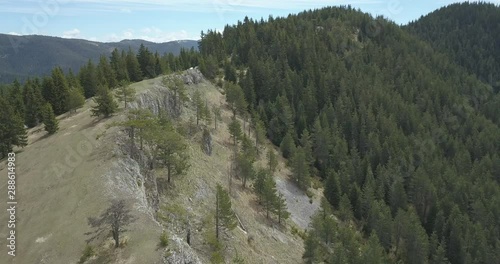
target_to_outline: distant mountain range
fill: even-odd
[[[42,76],[49,73],[55,66],[59,66],[66,70],[71,69],[76,72],[90,59],[96,62],[101,54],[109,55],[114,48],[127,50],[129,47],[136,52],[142,43],[151,51],[162,54],[167,53],[179,54],[182,48],[190,49],[191,47],[198,48],[198,41],[192,40],[183,40],[160,43],[155,43],[138,39],[107,43],[91,41],[79,39],[69,39],[37,35],[23,36],[0,34],[0,83],[10,83],[16,78],[21,81],[29,77],[38,76]]]

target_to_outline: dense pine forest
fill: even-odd
[[[43,122],[54,127],[53,117],[73,110],[98,93],[163,74],[198,66],[206,77],[220,84],[235,115],[250,119],[255,131],[262,131],[280,149],[292,172],[291,178],[305,191],[322,185],[325,199],[304,237],[304,262],[312,263],[500,263],[500,91],[500,22],[499,6],[481,3],[451,5],[402,27],[382,17],[373,17],[349,6],[311,10],[285,17],[256,20],[246,18],[235,25],[227,25],[222,32],[212,31],[202,32],[198,51],[184,49],[179,56],[154,54],[143,46],[137,51],[115,49],[110,57],[102,56],[96,66],[91,60],[76,73],[55,68],[50,76],[29,79],[23,83],[15,82],[0,89],[0,159],[15,147],[26,146],[26,130]]]
[[[496,94],[495,98],[493,98],[486,103],[479,106],[487,117],[493,120],[498,124],[500,122],[498,112],[500,108],[500,40],[500,8],[498,5],[483,3],[472,3],[467,2],[450,5],[437,10],[422,18],[407,25],[404,29],[430,43],[434,49],[447,55],[457,64],[463,67],[483,82],[490,84]]]
[[[240,84],[255,124],[262,121],[267,128],[267,135],[273,143],[281,147],[284,157],[289,158],[294,178],[305,190],[310,187],[310,177],[319,177],[324,184],[324,194],[329,203],[323,205],[322,211],[313,222],[306,238],[304,260],[308,263],[324,262],[331,263],[497,263],[500,258],[500,187],[500,131],[497,108],[484,107],[494,103],[495,95],[490,83],[482,81],[456,63],[448,56],[435,50],[428,44],[381,17],[375,18],[349,7],[331,7],[278,18],[256,21],[248,18],[234,26],[226,26],[222,33],[211,31],[202,34],[200,67],[207,77],[216,77],[218,68],[223,68],[225,79]],[[483,59],[471,57],[476,66]]]
[[[500,34],[500,7],[494,4],[465,2],[451,5],[437,10],[407,25],[405,29],[430,43],[433,48],[448,55],[458,64],[464,67],[470,72],[474,74],[482,81],[491,84],[498,92],[500,88],[500,66],[497,61],[500,61],[500,41],[498,37]]]

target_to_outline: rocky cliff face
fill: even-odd
[[[155,243],[156,263],[165,263],[180,264],[191,263],[195,264],[209,262],[211,249],[206,237],[212,231],[213,225],[210,221],[212,214],[215,188],[217,183],[227,184],[228,161],[232,154],[232,144],[227,144],[228,133],[225,127],[232,114],[228,109],[223,108],[223,117],[220,130],[207,129],[203,134],[199,129],[189,140],[189,153],[192,160],[190,171],[186,176],[175,179],[170,186],[165,185],[164,178],[156,171],[157,176],[150,169],[150,160],[146,144],[141,151],[138,142],[132,143],[126,132],[116,134],[119,140],[115,140],[119,160],[114,166],[114,173],[111,178],[110,184],[123,190],[130,196],[135,196],[136,204],[135,208],[146,212],[159,226],[154,228],[155,236],[159,237],[162,230],[166,230],[169,237],[169,245],[164,249],[157,249],[158,238],[153,237],[149,242]],[[250,207],[254,197],[247,192],[240,191],[235,186],[233,193],[234,209],[242,221],[240,225],[245,227],[227,233],[230,244],[225,250],[227,260],[239,254],[249,263],[301,263],[302,241],[282,228],[276,228],[275,224],[268,225],[268,221],[264,222],[260,210]],[[162,77],[137,84],[137,90],[141,91],[137,96],[137,100],[129,105],[131,109],[149,109],[155,114],[165,112],[179,120],[187,120],[195,114],[188,101],[177,113],[173,106],[173,92],[162,84]],[[317,210],[319,199],[310,199],[285,179],[289,172],[282,163],[277,176],[277,187],[285,196],[294,225],[301,228],[307,228],[309,221],[309,216]],[[205,81],[198,69],[191,69],[178,75],[186,85],[187,94],[191,94],[198,89],[203,89],[208,102],[218,106],[224,97],[215,86]],[[191,245],[186,240],[187,230],[186,226],[191,227]],[[121,180],[116,175],[127,178]],[[132,233],[134,240],[138,235]],[[161,198],[165,195],[168,199]]]
[[[174,236],[171,241],[173,242],[172,249],[169,251],[167,251],[163,260],[163,263],[168,264],[202,264],[202,263],[196,254],[190,246],[183,240],[177,236]]]
[[[108,177],[109,183],[134,196],[138,202],[136,208],[147,214],[156,222],[160,225],[158,221],[158,215],[160,200],[156,174],[150,170],[149,165],[151,161],[149,156],[145,151],[141,150],[136,143],[131,142],[126,133],[122,133],[116,138],[117,146],[117,150],[122,156],[114,166],[111,174],[120,176],[112,176]],[[131,109],[149,109],[155,116],[162,112],[166,113],[172,117],[177,117],[182,113],[183,107],[176,109],[173,107],[174,103],[174,97],[173,93],[169,88],[164,86],[160,80],[156,79],[153,84],[153,87],[137,95],[136,101],[128,104]],[[163,255],[162,263],[177,264],[191,263],[194,264],[202,263],[194,250],[183,240],[172,232],[168,232],[171,234],[170,245]],[[204,81],[203,75],[196,69],[190,69],[173,77],[180,77],[186,85],[195,84]],[[168,78],[172,78],[171,74]]]
[[[134,144],[131,144],[130,139],[124,134],[117,136],[116,142],[117,150],[121,155],[120,159],[114,164],[112,171],[113,176],[107,177],[112,185],[119,188],[126,193],[135,197],[138,204],[137,204],[136,208],[147,214],[155,221],[157,221],[157,213],[159,209],[159,195],[157,186],[156,177],[148,168],[149,161],[149,157]]]
[[[158,115],[161,111],[165,111],[167,113],[171,116],[177,116],[180,114],[177,109],[173,109],[174,101],[174,97],[172,93],[168,88],[161,85],[162,84],[155,83],[153,88],[149,89],[143,93],[139,94],[136,101],[128,105],[133,109],[149,109],[153,114]]]
[[[182,111],[182,107],[179,107],[179,109],[174,109],[174,96],[173,92],[169,88],[171,87],[166,87],[158,80],[156,80],[152,88],[138,95],[136,101],[129,104],[132,109],[139,109],[139,108],[152,110],[153,114],[158,115],[159,111],[164,111],[173,117],[179,116]],[[170,75],[164,78],[181,78],[184,82],[185,85],[191,85],[200,83],[205,80],[201,72],[197,68],[193,68],[183,72],[182,74],[178,74]]]
[[[133,144],[126,137],[120,140],[121,151],[129,156],[137,164],[133,164],[129,161],[123,161],[130,165],[129,168],[139,173],[134,176],[137,181],[142,183],[142,187],[147,204],[155,214],[159,209],[159,197],[156,176],[149,170],[150,158],[145,152],[140,150],[137,145]],[[154,83],[153,87],[137,95],[136,101],[128,104],[131,109],[149,109],[155,116],[162,112],[166,113],[172,117],[177,117],[182,113],[183,107],[176,109],[173,107],[175,98],[173,92],[167,87],[163,86],[160,80],[156,79]],[[180,78],[184,81],[185,85],[197,84],[204,81],[202,73],[196,68],[192,68],[180,74],[171,75],[166,78]]]

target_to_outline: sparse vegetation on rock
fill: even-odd
[[[189,167],[189,156],[187,152],[187,145],[183,136],[179,133],[177,131],[169,119],[164,115],[162,115],[153,123],[151,127],[147,127],[145,131],[145,139],[149,146],[151,158],[151,164],[150,168],[154,170],[157,166],[164,167],[167,171],[167,182],[171,181],[172,176],[176,176],[184,174]]]
[[[181,105],[188,100],[188,96],[187,95],[184,81],[179,77],[175,76],[170,76],[166,77],[163,77],[163,79],[162,84],[173,92],[173,108],[177,116],[180,114]]]
[[[135,89],[131,88],[129,83],[126,81],[121,81],[115,93],[118,100],[119,101],[124,103],[124,107],[128,109],[128,103],[132,102],[134,100],[135,96]]]
[[[163,231],[160,236],[160,246],[165,248],[166,247],[169,245],[169,239],[167,231]]]

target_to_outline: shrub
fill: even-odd
[[[165,248],[166,247],[170,244],[169,243],[168,233],[165,231],[164,230],[160,236],[160,246]]]
[[[241,256],[237,253],[236,252],[236,256],[233,257],[232,262],[234,264],[244,264],[245,262],[242,256]]]
[[[95,253],[94,249],[91,245],[87,244],[85,247],[85,248],[82,253],[82,255],[78,263],[82,264],[86,262],[89,258],[95,255]]]
[[[210,260],[211,263],[216,264],[220,264],[225,262],[224,256],[222,254],[221,250],[217,250],[213,252],[212,252]]]

